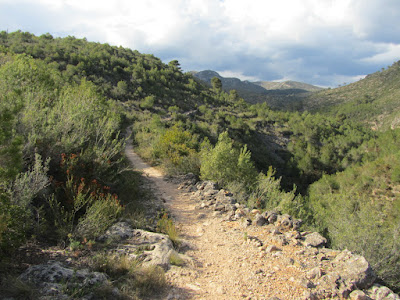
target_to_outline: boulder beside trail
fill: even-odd
[[[326,245],[327,243],[327,239],[320,234],[316,232],[315,232],[305,235],[304,240],[304,242],[303,242],[305,246],[318,247],[322,247]]]
[[[69,299],[71,298],[67,295],[63,292],[67,290],[78,289],[83,290],[88,287],[88,292],[90,292],[90,287],[103,284],[108,281],[107,277],[104,273],[96,272],[91,272],[87,269],[75,270],[69,267],[65,266],[61,263],[56,261],[49,261],[45,264],[35,265],[30,267],[18,277],[21,281],[29,283],[38,288],[41,295],[47,296],[51,296],[51,299]]]
[[[167,235],[138,229],[133,229],[127,222],[118,222],[109,228],[104,235],[99,238],[100,241],[107,241],[118,242],[118,246],[113,251],[119,254],[128,255],[130,258],[140,260],[144,266],[156,265],[165,269],[169,268],[171,254],[174,250],[173,244]]]
[[[376,276],[367,260],[363,256],[354,254],[348,250],[344,250],[331,262],[335,267],[337,272],[340,274],[341,278],[348,286],[353,285],[359,289],[368,289],[373,284],[376,279]]]

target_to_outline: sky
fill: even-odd
[[[295,80],[325,87],[334,87],[356,81],[368,74],[373,73],[389,66],[400,59],[400,0],[106,0],[0,0],[0,30],[11,32],[18,30],[27,31],[37,35],[49,33],[56,37],[73,36],[91,41],[126,47],[144,53],[153,54],[166,63],[177,58],[183,71],[215,70],[225,77],[237,77],[243,80],[256,81],[260,80],[269,81]]]

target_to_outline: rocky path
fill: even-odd
[[[262,232],[255,232],[257,228],[249,229],[243,229],[238,222],[226,222],[221,215],[217,215],[208,210],[198,208],[199,204],[190,194],[179,188],[177,184],[165,180],[160,170],[149,166],[133,151],[132,146],[128,143],[126,154],[137,170],[142,171],[154,184],[157,189],[156,194],[165,200],[167,209],[171,212],[179,229],[180,235],[189,249],[184,253],[192,258],[192,262],[183,267],[173,267],[166,273],[172,289],[167,297],[169,299],[269,299],[274,296],[283,299],[299,299],[307,289],[296,283],[296,279],[302,275],[293,265],[287,257],[297,251],[297,247],[288,247],[284,249],[286,259],[282,260],[282,251],[272,253],[268,258],[265,251],[260,251],[261,243],[253,242],[251,237]],[[283,262],[289,262],[289,266],[284,266]]]
[[[387,288],[373,283],[376,278],[368,262],[361,256],[353,254],[348,250],[339,251],[323,248],[327,240],[317,233],[298,231],[298,221],[287,215],[280,215],[273,212],[263,212],[251,211],[235,202],[233,195],[227,191],[218,189],[212,182],[192,183],[175,183],[165,178],[160,170],[149,166],[133,151],[132,145],[128,142],[125,153],[136,169],[143,172],[153,184],[156,196],[164,201],[168,211],[172,214],[183,241],[180,252],[186,263],[182,266],[171,265],[166,274],[170,288],[162,299],[264,299],[269,300],[312,299],[400,299],[400,297]]]

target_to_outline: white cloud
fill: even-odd
[[[248,81],[257,81],[261,80],[257,77],[253,76],[248,76],[239,71],[226,70],[224,71],[215,71],[218,73],[223,77],[228,78],[238,78],[242,80],[243,81],[247,80]]]
[[[152,53],[163,59],[178,59],[185,70],[206,69],[222,70],[239,78],[255,78],[265,80],[284,78],[328,85],[336,83],[339,75],[351,79],[392,63],[400,57],[400,2],[396,0],[236,0],[100,0],[0,0],[0,28],[28,30],[37,34],[49,32],[56,35],[73,35],[91,40],[129,47],[147,53]]]
[[[370,57],[365,58],[361,60],[363,62],[373,64],[380,64],[384,67],[388,62],[393,62],[400,59],[400,45],[391,43],[389,44],[379,44],[375,46],[379,49],[378,53]]]

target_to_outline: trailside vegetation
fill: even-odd
[[[241,203],[263,210],[277,209],[303,219],[307,226],[323,233],[334,248],[346,248],[364,255],[372,264],[382,280],[396,290],[400,288],[397,279],[400,273],[399,241],[400,211],[400,129],[384,127],[379,131],[371,129],[367,122],[360,123],[361,114],[354,118],[348,104],[333,107],[330,114],[276,111],[264,103],[248,104],[233,91],[226,93],[216,79],[211,88],[201,84],[190,74],[181,71],[178,61],[174,60],[166,64],[154,56],[124,48],[90,42],[72,37],[55,38],[48,34],[39,37],[20,31],[12,33],[0,32],[0,239],[0,253],[3,257],[32,236],[56,242],[60,240],[93,239],[122,214],[134,187],[127,185],[129,174],[123,154],[124,140],[121,132],[131,125],[133,142],[137,152],[148,161],[163,168],[168,175],[193,173],[205,180],[213,180],[232,191]],[[332,90],[318,93],[316,97],[324,97],[325,93],[336,93]],[[390,83],[392,71],[384,71]],[[372,106],[368,102],[362,108],[368,111]]]

